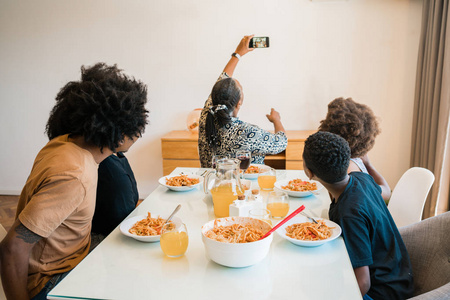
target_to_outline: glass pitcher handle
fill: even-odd
[[[215,178],[216,170],[210,170],[205,174],[204,179],[204,185],[203,183],[204,193],[207,194],[208,194],[209,189],[208,188],[210,184],[211,177],[214,175]]]

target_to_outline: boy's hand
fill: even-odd
[[[273,108],[271,108],[271,110],[270,114],[267,114],[266,116],[268,120],[272,123],[276,122],[281,120],[281,116],[280,116],[279,112],[278,112]]]
[[[235,51],[235,53],[240,54],[238,55],[242,56],[249,52],[254,50],[254,48],[249,48],[249,44],[250,40],[254,35],[250,35],[248,36],[244,36],[241,40]]]

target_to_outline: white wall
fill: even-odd
[[[242,58],[235,74],[244,87],[245,101],[240,113],[240,118],[270,129],[271,125],[264,116],[273,107],[280,111],[285,127],[290,130],[315,129],[325,116],[328,102],[339,96],[350,97],[371,107],[380,118],[382,132],[369,156],[393,188],[401,175],[409,166],[415,75],[421,19],[422,0],[350,0],[346,1],[272,0],[163,0],[120,1],[0,0],[0,136],[2,143],[0,150],[0,193],[19,193],[29,173],[36,153],[48,142],[43,130],[58,91],[67,81],[79,79],[81,65],[90,65],[99,61],[114,64],[148,84],[150,122],[143,137],[129,150],[128,157],[136,175],[141,198],[147,196],[157,185],[157,180],[162,174],[160,137],[169,131],[186,128],[185,119],[190,110],[203,105],[216,79],[244,34],[270,35],[271,45],[270,49],[258,49]]]

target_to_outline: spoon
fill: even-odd
[[[260,240],[264,239],[272,233],[289,220],[296,215],[301,212],[305,209],[305,206],[303,205],[301,206],[281,221],[264,235],[258,240]]]
[[[181,207],[181,204],[179,204],[174,210],[170,216],[168,217],[166,221],[163,225],[163,226],[169,222],[175,214],[177,212],[178,212]]]

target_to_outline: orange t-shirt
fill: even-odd
[[[95,208],[98,165],[90,152],[68,141],[68,135],[63,135],[51,140],[37,155],[31,172],[20,196],[16,216],[24,226],[33,232],[43,237],[33,248],[30,257],[28,275],[28,289],[30,297],[34,297],[45,285],[53,275],[71,270],[89,253],[91,223]]]

